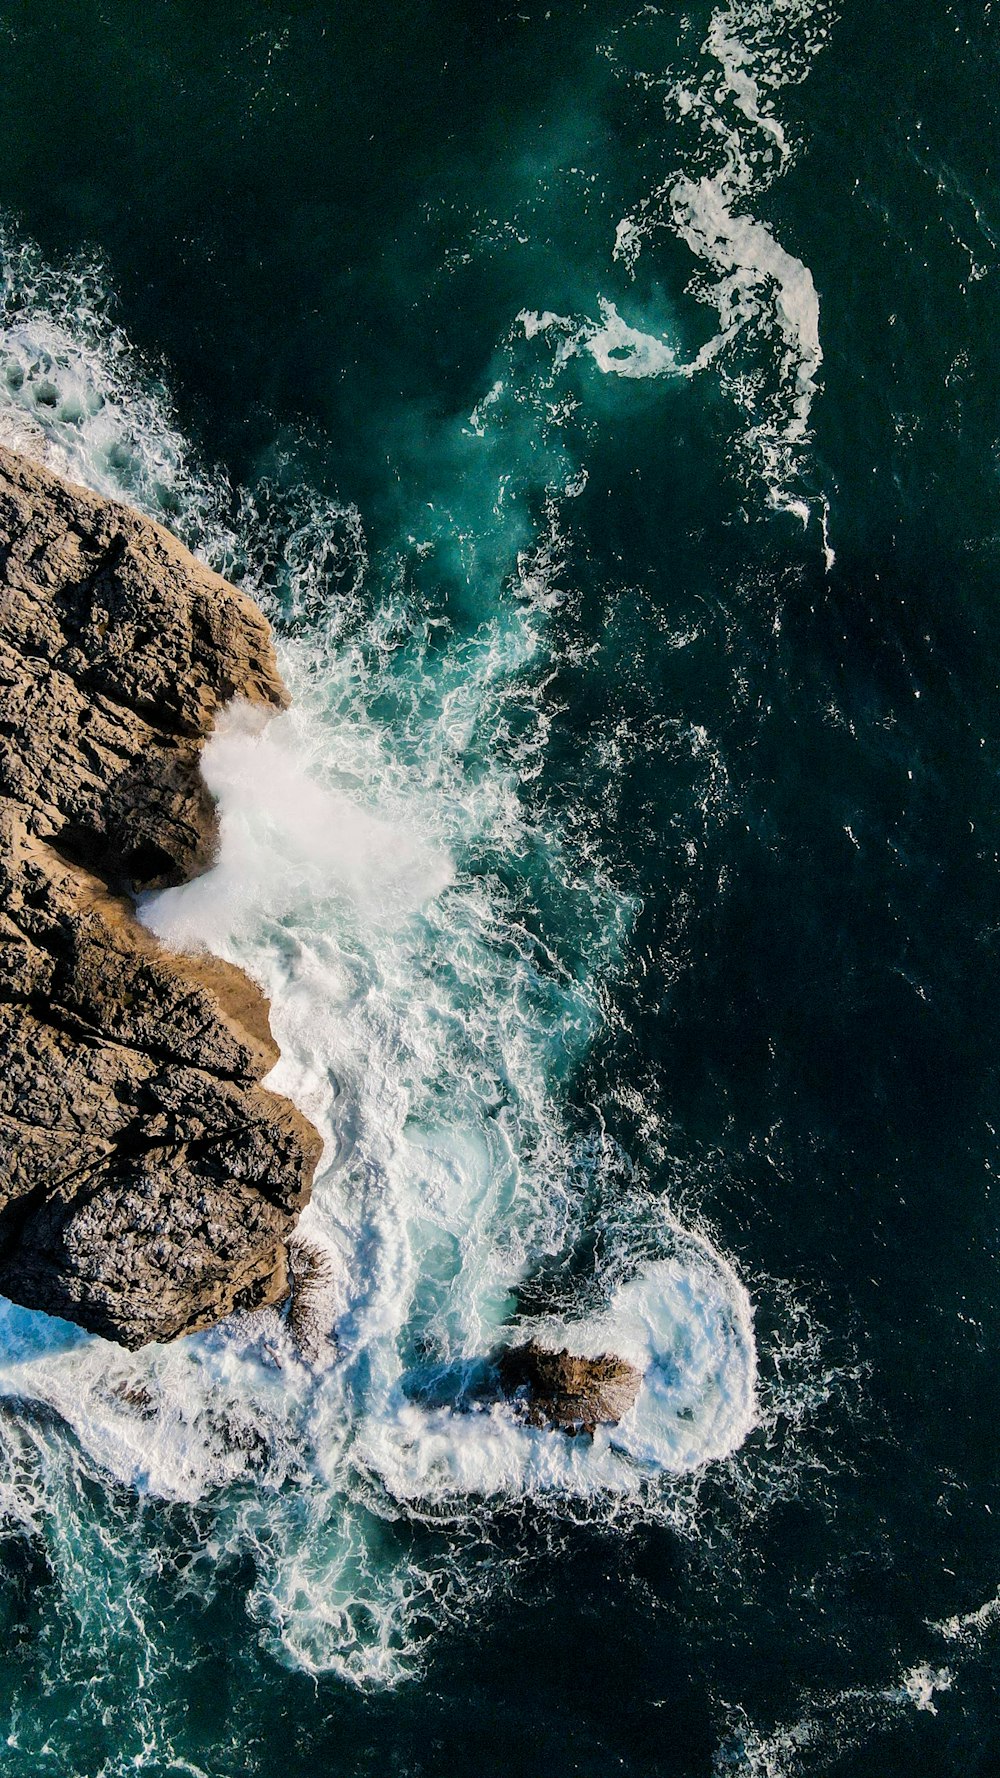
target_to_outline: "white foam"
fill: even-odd
[[[758,1418],[751,1301],[729,1263],[621,1179],[608,1266],[590,1282],[586,1308],[547,1328],[579,1350],[620,1349],[645,1369],[644,1389],[627,1422],[588,1441],[523,1427],[504,1406],[482,1407],[465,1387],[509,1331],[519,1287],[545,1259],[575,1247],[607,1145],[571,1135],[562,1109],[567,1083],[600,1027],[603,972],[614,964],[633,910],[600,869],[534,816],[521,787],[541,771],[552,714],[546,686],[550,619],[563,600],[560,501],[580,491],[586,471],[559,446],[549,372],[525,373],[512,345],[472,428],[456,427],[455,449],[479,450],[502,403],[513,462],[485,458],[492,483],[467,478],[422,538],[400,540],[398,563],[370,570],[361,516],[301,484],[234,495],[193,465],[165,395],[145,378],[99,302],[95,276],[45,274],[28,255],[9,272],[1,350],[16,369],[0,393],[15,426],[87,484],[169,518],[221,569],[235,562],[286,627],[280,655],[294,708],[261,732],[244,710],[231,712],[205,750],[205,773],[221,805],[221,853],[213,872],[143,903],[143,917],[169,944],[208,948],[245,966],[267,990],[282,1056],[271,1082],[304,1107],[325,1139],[324,1160],[301,1228],[329,1254],[333,1276],[314,1353],[304,1362],[273,1310],[168,1348],[127,1355],[44,1317],[6,1311],[0,1392],[50,1414],[12,1468],[11,1512],[52,1523],[56,1538],[80,1537],[87,1501],[63,1479],[77,1467],[164,1500],[199,1501],[212,1515],[212,1549],[256,1559],[250,1606],[279,1655],[363,1684],[395,1684],[418,1659],[427,1628],[491,1581],[488,1559],[475,1556],[484,1501],[632,1501],[669,1512],[671,1484],[738,1449]],[[413,607],[401,562],[429,560],[440,541],[467,551],[482,540],[507,563],[502,575],[471,574],[462,594],[481,601],[467,629]],[[646,376],[667,368],[670,346],[605,305],[588,338],[592,361]],[[403,1514],[448,1514],[452,1536],[420,1559],[386,1529]],[[521,343],[551,333],[567,355],[583,350],[576,323],[547,312],[522,318]],[[528,465],[541,500],[534,532],[504,490]],[[564,904],[587,932],[535,930],[538,901]],[[141,1583],[122,1548],[128,1611]]]
[[[225,712],[203,754],[202,773],[220,808],[220,845],[214,869],[183,888],[166,891],[144,903],[144,917],[151,928],[176,948],[228,949],[236,935],[247,936],[266,922],[282,918],[304,902],[337,893],[349,897],[371,922],[398,922],[443,891],[454,875],[450,858],[395,822],[381,817],[335,784],[324,785],[311,777],[293,720],[286,714],[263,726],[257,709],[240,703]]]
[[[621,317],[615,304],[601,297],[599,301],[601,323],[586,335],[586,348],[603,372],[629,378],[642,378],[677,374],[680,368],[675,352],[666,340],[631,326]]]
[[[933,1667],[927,1662],[919,1662],[902,1675],[901,1691],[917,1710],[937,1715],[937,1706],[934,1701],[936,1694],[951,1690],[955,1677],[952,1671],[945,1667]]]
[[[429,1411],[397,1398],[394,1416],[370,1423],[362,1435],[362,1448],[395,1497],[440,1501],[458,1492],[486,1496],[557,1492],[593,1497],[604,1492],[634,1494],[641,1480],[663,1473],[688,1473],[737,1449],[756,1423],[756,1358],[749,1298],[733,1272],[706,1243],[698,1243],[674,1227],[676,1257],[647,1265],[613,1295],[605,1310],[587,1320],[553,1320],[532,1325],[532,1335],[546,1345],[593,1357],[611,1351],[635,1364],[644,1377],[637,1402],[617,1427],[598,1428],[593,1440],[564,1438],[520,1423],[503,1404],[471,1412]]]
[[[0,424],[3,441],[44,462],[63,475],[107,497],[126,499],[159,519],[182,520],[186,542],[228,560],[221,515],[229,500],[229,489],[197,468],[163,385],[139,360],[116,320],[106,274],[99,261],[80,258],[61,266],[47,263],[32,242],[20,239],[0,220]]]
[[[936,1716],[940,1697],[954,1690],[959,1681],[958,1660],[944,1666],[924,1658],[903,1669],[893,1681],[882,1685],[858,1685],[809,1697],[799,1716],[766,1732],[753,1725],[742,1710],[732,1712],[732,1730],[717,1750],[713,1768],[720,1778],[725,1773],[741,1773],[747,1778],[805,1778],[806,1773],[824,1771],[828,1765],[893,1729],[910,1710]],[[997,1602],[993,1599],[977,1611],[932,1627],[948,1640],[964,1644],[963,1659],[978,1648],[985,1631],[991,1627]]]
[[[693,250],[723,276],[710,294],[721,321],[720,334],[703,350],[703,363],[718,355],[744,328],[768,326],[780,342],[778,373],[785,395],[780,434],[787,444],[798,443],[805,436],[822,356],[819,338],[819,304],[812,275],[804,263],[781,247],[768,225],[733,210],[733,189],[724,175],[697,179],[679,178],[671,190],[671,203],[677,231]]]
[[[765,94],[804,77],[830,29],[830,7],[803,0],[736,0],[713,11],[698,63],[687,80],[666,73],[661,82],[667,115],[695,133],[689,167],[678,167],[617,224],[613,254],[633,274],[643,246],[658,230],[668,229],[687,244],[705,271],[690,284],[693,294],[718,312],[718,329],[687,365],[690,374],[713,367],[748,419],[743,444],[747,461],[763,479],[771,505],[810,523],[813,504],[800,490],[803,457],[822,364],[818,298],[810,268],[780,244],[771,226],[753,213],[752,205],[793,158],[794,148]],[[833,558],[824,534],[828,568]]]
[[[955,1614],[941,1622],[929,1626],[946,1641],[959,1643],[973,1650],[977,1649],[986,1635],[994,1629],[1000,1627],[1000,1592],[970,1612],[962,1614]]]

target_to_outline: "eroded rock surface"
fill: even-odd
[[[0,1292],[134,1347],[206,1327],[237,1308],[278,1301],[287,1291],[286,1241],[308,1194],[321,1142],[293,1105],[257,1084],[277,1058],[262,994],[240,971],[215,959],[172,956],[137,924],[127,892],[184,880],[209,863],[216,838],[215,808],[199,774],[199,753],[220,709],[235,696],[275,711],[286,704],[266,622],[250,601],[195,560],[165,530],[0,447]]]
[[[549,1350],[533,1341],[502,1353],[496,1364],[504,1393],[519,1407],[530,1424],[592,1435],[598,1425],[617,1424],[635,1403],[642,1379],[639,1371],[628,1362],[611,1354],[590,1358],[573,1355],[566,1350]]]

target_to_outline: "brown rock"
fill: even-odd
[[[617,1424],[635,1403],[641,1382],[641,1373],[628,1362],[610,1354],[592,1358],[576,1356],[565,1350],[551,1351],[534,1342],[504,1351],[496,1363],[503,1392],[519,1407],[531,1425],[549,1426],[571,1433],[585,1433],[592,1436],[597,1425]]]
[[[273,711],[287,704],[265,620],[248,599],[193,559],[168,532],[0,448],[0,1292],[134,1347],[210,1325],[236,1308],[276,1301],[287,1292],[286,1241],[308,1195],[321,1141],[294,1106],[258,1085],[277,1057],[263,996],[242,972],[215,959],[171,956],[140,926],[123,891],[185,880],[211,861],[216,835],[215,809],[199,773],[199,753],[221,707],[236,695]]]

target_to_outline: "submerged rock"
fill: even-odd
[[[643,1377],[635,1367],[617,1356],[579,1357],[566,1350],[552,1351],[532,1342],[504,1351],[496,1363],[503,1392],[519,1407],[531,1425],[553,1427],[566,1432],[592,1434],[598,1425],[617,1424],[635,1403]]]
[[[236,1309],[279,1301],[287,1292],[286,1241],[308,1196],[321,1139],[292,1104],[258,1085],[277,1058],[264,995],[239,969],[215,959],[171,955],[136,922],[129,892],[185,880],[209,864],[216,844],[216,812],[199,770],[200,750],[222,706],[237,696],[269,713],[287,705],[266,622],[249,599],[202,566],[164,529],[0,448],[0,1292],[133,1347],[204,1328]]]

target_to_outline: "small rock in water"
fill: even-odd
[[[299,1355],[308,1363],[318,1363],[325,1355],[332,1357],[336,1352],[336,1341],[328,1326],[330,1315],[329,1295],[335,1276],[332,1255],[319,1244],[297,1234],[288,1242],[288,1263],[290,1292],[287,1315],[287,1327]]]
[[[503,1392],[521,1408],[530,1425],[549,1426],[570,1433],[592,1434],[598,1425],[617,1424],[635,1403],[642,1379],[639,1371],[630,1363],[612,1354],[591,1358],[574,1355],[567,1350],[549,1350],[532,1341],[523,1346],[506,1350],[498,1359],[497,1367]]]

